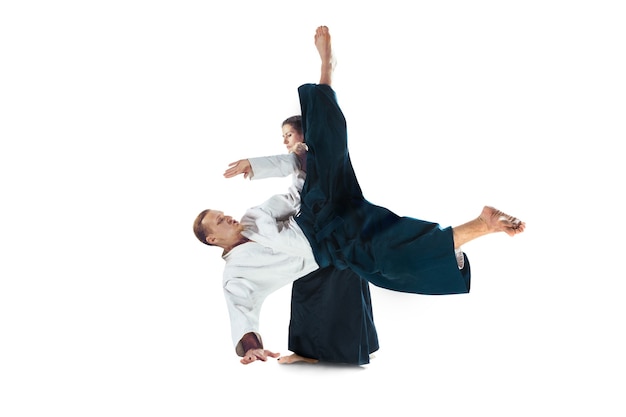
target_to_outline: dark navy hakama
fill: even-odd
[[[302,356],[316,359],[326,362],[363,365],[369,363],[371,353],[377,351],[379,347],[376,329],[374,323],[369,284],[349,269],[339,270],[331,266],[314,271],[292,283],[291,316],[289,327],[289,350]]]
[[[373,204],[364,198],[353,169],[348,151],[346,121],[336,99],[335,91],[329,85],[305,84],[298,88],[301,107],[304,137],[308,147],[307,158],[307,175],[301,194],[301,210],[296,219],[311,244],[316,259],[322,268],[331,265],[339,269],[350,269],[366,280],[377,286],[403,292],[433,295],[467,293],[470,289],[470,270],[467,258],[463,269],[458,268],[454,248],[452,231],[450,227],[442,228],[438,224],[408,217],[401,217],[387,209]]]

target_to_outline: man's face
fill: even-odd
[[[226,216],[223,212],[215,210],[210,210],[204,217],[201,223],[206,233],[208,243],[223,247],[229,247],[241,240],[241,231],[244,229],[242,225],[230,216]]]
[[[288,152],[295,152],[295,146],[299,143],[304,142],[304,138],[302,134],[298,133],[291,125],[287,124],[282,127],[283,137],[283,142],[287,148]]]

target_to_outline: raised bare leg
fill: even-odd
[[[283,356],[278,359],[279,364],[290,364],[298,362],[305,362],[313,364],[317,363],[318,361],[319,360],[315,359],[304,357],[294,353],[288,356]]]
[[[454,243],[455,249],[468,242],[482,236],[493,233],[500,232],[504,232],[510,236],[514,236],[524,231],[525,227],[525,223],[514,217],[504,213],[501,211],[489,206],[485,206],[482,211],[479,217],[459,226],[453,228]]]
[[[331,86],[332,84],[332,76],[335,64],[334,58],[332,52],[331,37],[327,26],[321,26],[317,28],[314,39],[315,41],[315,45],[320,55],[321,61],[321,72],[319,84],[325,84]]]

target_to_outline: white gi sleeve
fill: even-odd
[[[255,301],[262,301],[255,298],[252,290],[245,279],[231,279],[224,282],[224,293],[231,323],[231,335],[237,355],[244,356],[243,347],[240,339],[247,333],[254,332],[262,343],[261,335],[259,333],[259,319],[261,304]]]
[[[297,155],[293,153],[287,154],[253,158],[248,158],[252,169],[252,174],[249,179],[261,179],[275,177],[284,177],[298,172],[301,168],[300,160]]]

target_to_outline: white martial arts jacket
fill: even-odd
[[[262,303],[269,294],[319,268],[307,239],[293,217],[298,212],[300,205],[300,192],[304,184],[305,172],[300,169],[300,162],[295,153],[277,156],[249,159],[253,172],[251,178],[256,179],[294,174],[292,183],[287,194],[273,196],[262,204],[247,210],[240,222],[246,229],[241,233],[251,241],[240,245],[222,256],[226,263],[223,275],[223,287],[231,324],[231,333],[237,354],[242,357],[245,353],[240,342],[243,335],[249,332],[255,332],[260,340],[259,327],[259,319]]]

